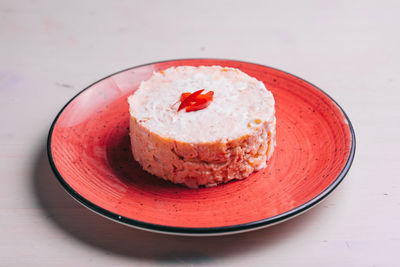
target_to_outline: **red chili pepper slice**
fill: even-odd
[[[192,93],[190,93],[186,92],[182,93],[181,98],[180,97],[181,104],[178,109],[179,112],[182,109],[186,108],[186,112],[188,112],[200,110],[205,108],[209,106],[213,99],[214,92],[210,91],[203,95],[201,93],[205,90],[203,89]]]
[[[213,100],[213,96],[214,92],[212,91],[211,91],[207,92],[207,93],[203,95],[201,94],[197,96],[196,100],[199,99],[207,99],[212,101]],[[185,100],[190,94],[191,96],[191,93],[185,92],[183,93],[182,94],[180,100],[181,102]]]
[[[192,94],[188,92],[183,92],[185,93],[182,93],[180,100],[181,102],[185,99],[190,95]]]
[[[211,101],[207,99],[203,98],[204,99],[197,99],[197,101],[193,104],[192,104],[186,108],[186,112],[198,111],[199,110],[203,109],[207,107],[211,104]]]
[[[204,90],[205,89],[200,89],[202,90],[199,90],[195,92],[188,96],[183,100],[178,108],[178,112],[179,111],[184,108],[190,105],[192,103],[190,102],[196,101],[197,96],[201,94]]]
[[[214,92],[212,91],[211,91],[207,92],[207,93],[203,95],[200,95],[196,98],[199,99],[206,99],[212,101],[213,99]]]

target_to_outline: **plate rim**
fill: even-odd
[[[321,89],[313,84],[295,75],[277,68],[257,63],[247,61],[219,58],[182,58],[180,59],[172,59],[153,62],[130,67],[111,74],[92,83],[80,91],[67,102],[57,114],[50,127],[47,138],[47,155],[50,166],[57,179],[66,192],[81,204],[92,211],[114,221],[130,226],[144,230],[161,233],[196,236],[223,235],[249,231],[258,229],[273,225],[290,219],[310,209],[323,200],[341,183],[351,167],[355,155],[356,145],[356,138],[353,126],[349,118],[343,109],[331,96]],[[229,61],[233,62],[250,64],[273,69],[292,76],[312,86],[317,89],[325,95],[337,106],[344,116],[349,127],[351,138],[351,143],[350,152],[346,162],[340,173],[330,185],[316,196],[303,204],[285,212],[272,217],[246,223],[233,225],[213,227],[182,227],[157,224],[150,223],[125,217],[105,209],[93,203],[82,196],[67,183],[59,172],[55,164],[51,150],[51,142],[53,131],[58,119],[69,104],[82,93],[96,84],[108,78],[123,72],[133,69],[156,64],[168,62],[185,61],[188,60],[204,60]]]

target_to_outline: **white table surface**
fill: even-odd
[[[144,266],[166,265],[205,266],[400,266],[400,59],[400,1],[134,1],[24,1],[2,0],[0,4],[0,217],[0,266]],[[356,131],[357,149],[353,166],[342,184],[321,204],[305,214],[273,227],[239,235],[201,238],[167,236],[134,229],[110,221],[77,204],[59,185],[49,167],[45,150],[46,138],[52,120],[67,101],[89,84],[109,74],[131,66],[162,60],[191,57],[213,57],[243,60],[272,66],[297,75],[317,85],[337,100],[350,117]]]

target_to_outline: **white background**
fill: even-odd
[[[152,266],[156,265],[221,266],[400,266],[400,176],[399,172],[400,150],[400,17],[400,1],[125,1],[23,1],[1,0],[0,8],[0,266],[112,266]],[[344,108],[353,123],[357,138],[357,150],[353,166],[342,184],[318,207],[292,220],[273,227],[245,234],[221,237],[195,238],[167,236],[136,230],[107,220],[82,207],[63,191],[49,168],[45,151],[46,136],[52,120],[67,101],[86,86],[107,75],[128,67],[155,61],[188,57],[211,57],[243,60],[275,67],[302,77],[326,91]]]

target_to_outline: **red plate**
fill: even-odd
[[[89,86],[68,102],[53,122],[48,139],[48,153],[50,164],[58,179],[68,193],[88,208],[109,218],[132,226],[154,231],[193,235],[226,234],[264,227],[290,218],[312,207],[334,190],[348,172],[354,156],[355,146],[355,135],[348,117],[335,101],[315,86],[295,76],[273,68],[245,62],[215,59],[187,59],[154,63],[131,68],[109,76]],[[149,78],[154,71],[182,65],[219,65],[237,68],[265,83],[266,87],[273,92],[276,102],[277,134],[277,147],[266,169],[253,174],[246,179],[210,188],[190,189],[164,181],[144,172],[132,156],[128,132],[129,120],[127,97],[137,89],[141,81]]]

